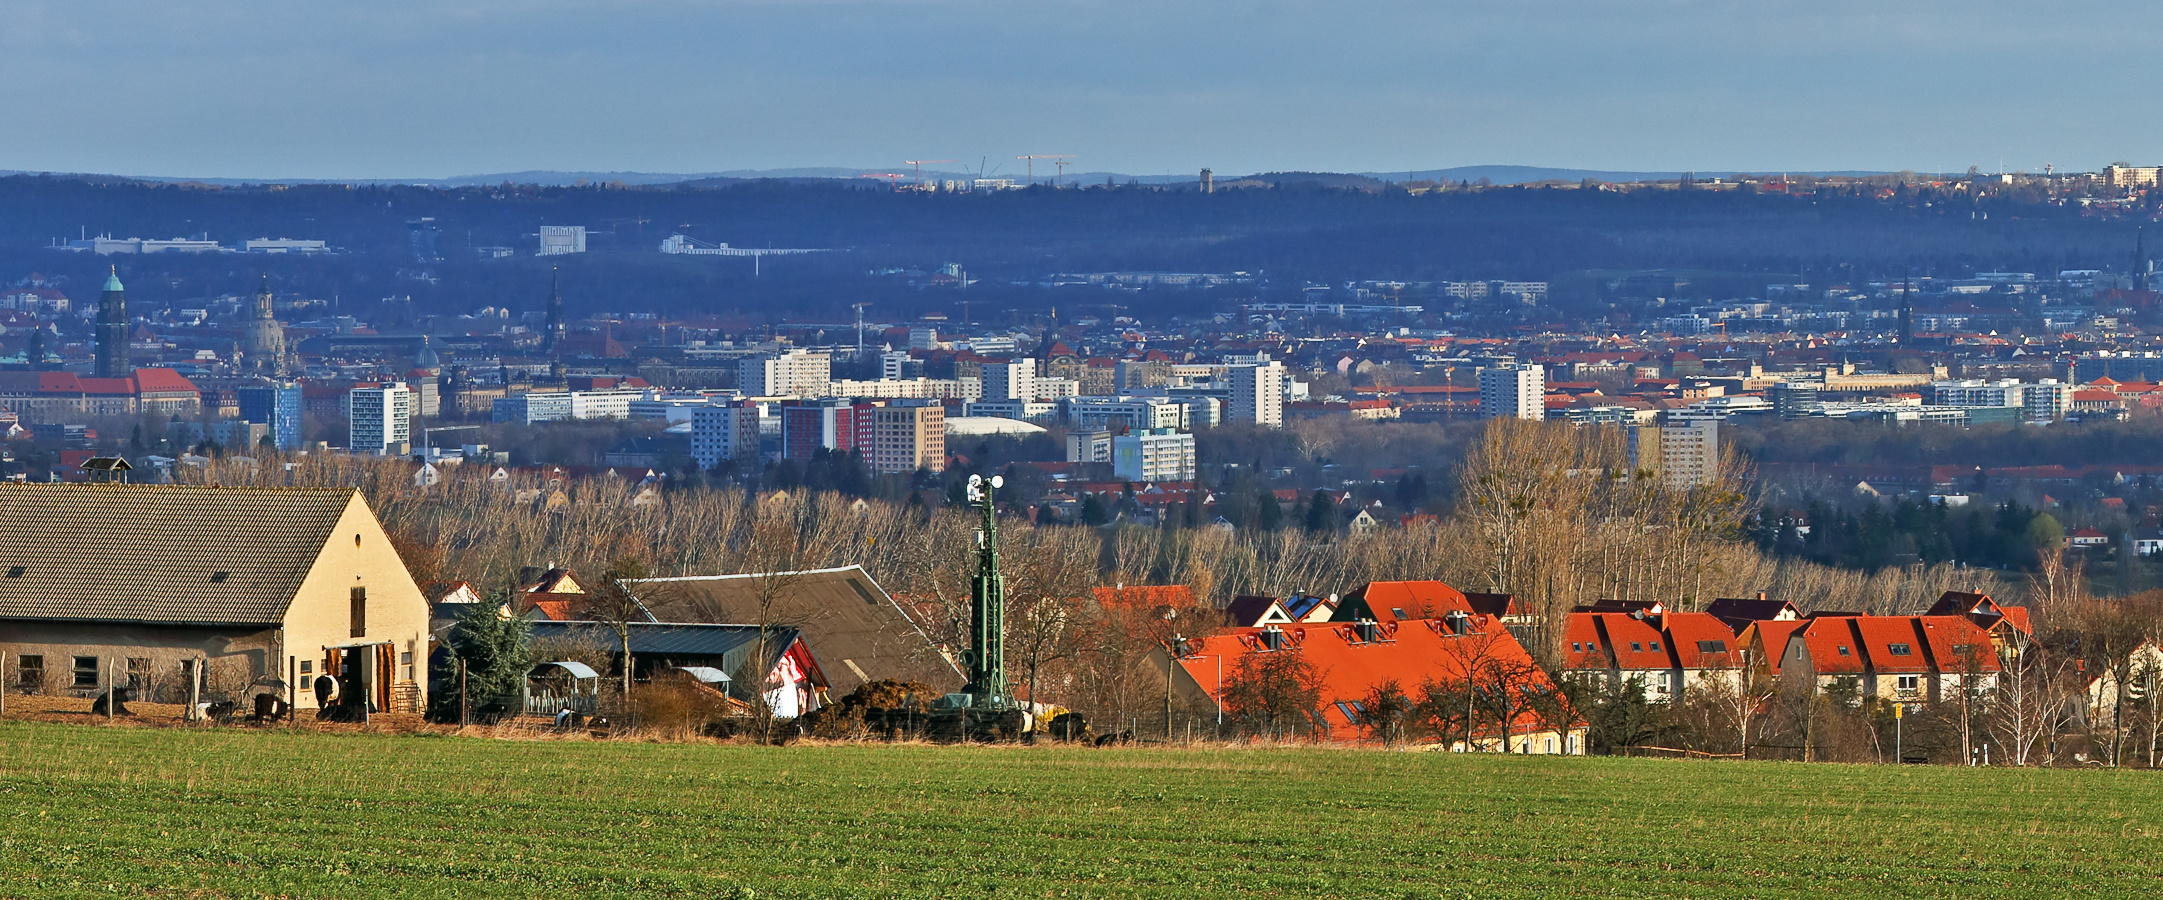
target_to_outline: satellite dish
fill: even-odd
[[[995,489],[1003,487],[1003,476],[995,475],[990,480],[991,486]]]

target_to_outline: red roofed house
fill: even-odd
[[[1956,695],[1963,680],[1974,692],[1994,689],[2000,663],[1989,635],[1965,616],[1945,616],[1862,616],[1813,618],[1791,635],[1781,660],[1782,682],[1791,689],[1844,695],[1857,704],[1867,697],[1888,701],[1935,703]]]
[[[1731,690],[1740,688],[1743,660],[1735,634],[1717,618],[1707,613],[1641,612],[1576,612],[1569,615],[1564,641],[1564,676],[1585,684],[1615,688],[1635,682],[1648,701],[1671,701],[1692,691],[1715,687]]]
[[[1170,667],[1171,689],[1193,708],[1221,707],[1226,689],[1274,655],[1292,655],[1308,665],[1319,682],[1319,708],[1308,713],[1319,736],[1336,741],[1358,740],[1368,728],[1366,699],[1390,682],[1411,694],[1427,683],[1464,685],[1468,678],[1491,696],[1511,697],[1507,723],[1496,706],[1475,713],[1470,742],[1475,749],[1534,754],[1584,754],[1586,747],[1586,724],[1571,713],[1563,723],[1547,720],[1557,707],[1543,700],[1560,697],[1553,684],[1509,633],[1491,619],[1459,613],[1448,617],[1243,628],[1180,644]],[[1464,750],[1466,739],[1442,737],[1433,743]],[[1168,656],[1160,649],[1150,659],[1162,672]]]

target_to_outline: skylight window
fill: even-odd
[[[1894,643],[1888,645],[1888,651],[1891,656],[1907,656],[1912,654],[1912,650],[1911,645],[1904,643]]]
[[[1849,647],[1845,645],[1840,645],[1838,648],[1838,654],[1843,657],[1851,655]]]
[[[1640,642],[1631,642],[1631,648],[1633,652],[1643,652],[1643,647]]]

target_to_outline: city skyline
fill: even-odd
[[[1851,2],[1780,5],[1702,4],[1647,10],[1565,1],[1534,11],[1472,3],[1378,4],[1356,13],[1314,6],[1143,5],[1119,1],[1061,13],[953,3],[458,4],[326,9],[247,3],[185,9],[125,3],[92,11],[40,2],[0,10],[0,47],[21,63],[0,94],[26,127],[0,149],[0,169],[238,178],[429,178],[527,170],[695,172],[823,166],[905,168],[901,159],[983,160],[1000,175],[1021,174],[1020,154],[1073,153],[1082,171],[1160,174],[1305,170],[1386,172],[1493,164],[1655,171],[1994,170],[2093,169],[2154,144],[2155,129],[2104,90],[2154,67],[2132,43],[2163,11],[2098,2],[2040,20],[2004,4],[1924,4],[1893,12]]]

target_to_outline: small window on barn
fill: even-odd
[[[98,658],[93,656],[78,656],[73,658],[73,686],[78,687],[95,687],[100,683],[99,662]]]
[[[305,675],[313,674],[313,660],[302,660],[299,664],[299,670],[300,674]]]
[[[1912,650],[1911,645],[1904,643],[1888,644],[1888,651],[1891,656],[1907,656],[1912,654]]]
[[[356,547],[361,546],[362,538],[361,534],[356,533],[354,537],[354,542]]]
[[[26,692],[34,692],[43,689],[45,679],[44,658],[41,654],[27,654],[17,657],[17,689]]]

